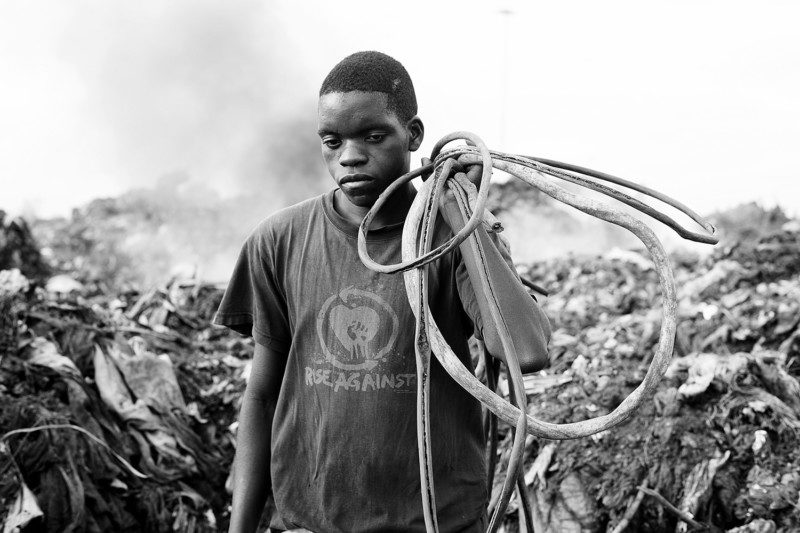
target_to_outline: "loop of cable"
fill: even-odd
[[[416,354],[418,378],[417,427],[423,507],[427,531],[438,532],[431,458],[429,399],[431,352],[454,380],[486,407],[488,411],[512,427],[513,441],[506,477],[487,530],[492,533],[498,530],[515,485],[524,499],[526,487],[520,481],[526,435],[558,440],[584,437],[612,428],[630,417],[642,402],[654,392],[670,361],[675,337],[677,300],[675,284],[667,255],[653,231],[637,218],[597,200],[576,194],[557,185],[552,178],[569,182],[602,194],[627,205],[665,224],[685,239],[712,244],[718,243],[716,228],[681,203],[661,193],[627,180],[594,170],[546,159],[490,151],[479,137],[467,132],[454,132],[437,142],[431,154],[431,162],[397,179],[379,197],[360,225],[358,236],[358,253],[363,263],[372,270],[384,273],[403,272],[408,299],[416,319]],[[662,293],[662,325],[655,354],[641,383],[611,413],[579,422],[557,424],[541,421],[528,414],[524,384],[517,354],[492,286],[481,243],[473,234],[479,224],[492,225],[493,217],[485,207],[494,167],[529,184],[554,199],[595,217],[627,229],[642,242],[652,258]],[[482,286],[489,304],[491,322],[497,330],[504,350],[509,378],[509,402],[482,383],[461,362],[444,339],[429,309],[427,265],[461,245],[466,240],[481,269]],[[403,231],[401,262],[393,265],[381,265],[369,257],[366,238],[371,221],[392,194],[413,178],[434,174],[424,182],[407,214]],[[451,189],[467,224],[449,240],[433,250],[431,246],[439,199],[445,186]],[[619,190],[593,180],[607,181],[661,201],[685,214],[703,228],[703,233],[686,229],[665,214]],[[477,191],[462,172],[454,171],[475,163],[482,165],[481,181]],[[444,147],[455,140],[464,140],[467,144],[445,151]]]

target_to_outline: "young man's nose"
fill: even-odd
[[[339,160],[340,165],[347,167],[357,166],[366,163],[367,159],[366,155],[357,143],[350,141],[345,141]]]

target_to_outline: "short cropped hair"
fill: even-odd
[[[417,114],[417,104],[415,92],[411,79],[407,71],[400,62],[385,54],[375,51],[361,51],[348,56],[335,65],[325,78],[320,88],[319,97],[329,93],[358,91],[386,93],[388,97],[388,108],[395,113],[402,122],[406,122]]]

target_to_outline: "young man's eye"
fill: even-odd
[[[382,141],[386,136],[385,134],[379,133],[374,133],[365,137],[365,141],[372,143],[378,143]]]
[[[325,138],[327,139],[322,139],[322,143],[328,148],[333,149],[338,148],[341,144],[341,140],[334,138]]]

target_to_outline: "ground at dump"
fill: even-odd
[[[209,325],[223,289],[195,280],[173,280],[159,288],[138,291],[128,286],[116,292],[77,271],[55,277],[38,254],[22,221],[0,223],[4,245],[0,275],[0,521],[7,531],[153,531],[224,531],[229,515],[229,472],[235,445],[235,421],[252,354],[252,341]],[[538,531],[691,531],[794,531],[800,530],[800,452],[796,449],[800,419],[800,235],[792,221],[781,229],[720,247],[711,257],[672,256],[679,290],[679,324],[673,363],[654,397],[621,426],[589,438],[559,442],[528,438],[525,471]],[[568,258],[519,267],[523,276],[551,292],[542,302],[554,326],[550,369],[525,378],[532,415],[554,422],[577,421],[610,412],[641,381],[657,341],[660,322],[658,280],[647,259],[634,251],[614,251],[602,257]],[[495,492],[499,489],[510,444],[509,429],[501,424]],[[519,530],[519,505],[515,496],[502,527],[509,532]]]

